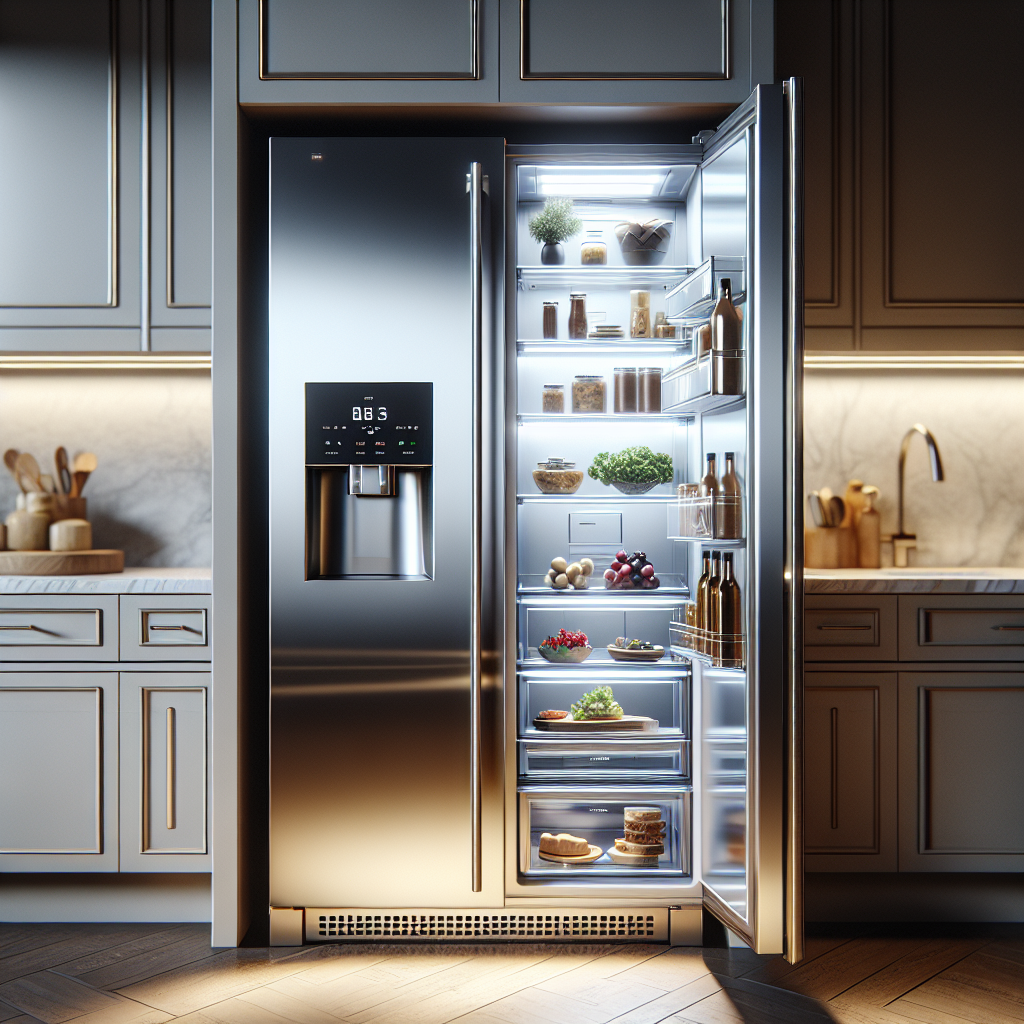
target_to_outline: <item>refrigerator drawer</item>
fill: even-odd
[[[519,736],[529,738],[538,737],[557,738],[561,740],[616,736],[621,739],[651,738],[689,735],[689,665],[658,666],[641,664],[617,666],[609,671],[591,672],[584,667],[575,665],[553,666],[549,669],[521,670],[519,686]],[[630,720],[619,723],[539,721],[538,714],[548,710],[571,710],[572,705],[598,686],[612,686],[614,697]]]
[[[745,258],[741,256],[713,256],[706,260],[665,297],[665,312],[670,319],[702,320],[709,318],[717,301],[719,286],[723,278],[730,278],[733,300],[738,303],[745,294]]]
[[[592,740],[586,737],[572,739],[544,740],[519,740],[519,773],[524,776],[556,778],[580,778],[593,777],[626,779],[642,775],[680,779],[690,777],[690,742],[685,740]]]
[[[572,789],[526,785],[519,790],[519,870],[524,876],[554,878],[590,876],[682,876],[690,874],[690,835],[691,791],[689,786],[599,786]],[[662,826],[660,830],[651,821],[648,830],[662,835],[661,846],[650,846],[651,854],[625,853],[616,848],[616,841],[625,839],[625,813],[627,809],[644,808],[652,815],[657,814]],[[589,853],[576,858],[541,855],[540,843],[544,832],[556,836],[563,833],[588,841]]]

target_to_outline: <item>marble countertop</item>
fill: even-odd
[[[999,594],[1024,594],[1024,568],[988,568],[954,567],[949,568],[912,567],[904,569],[804,569],[804,592],[808,594],[849,594],[872,593],[903,594],[953,594],[976,593]]]
[[[210,568],[129,568],[120,573],[86,575],[82,576],[0,576],[0,594],[168,594],[212,594],[212,574]]]

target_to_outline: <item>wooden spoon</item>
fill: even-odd
[[[4,463],[14,479],[22,493],[25,493],[25,489],[22,483],[21,477],[17,471],[16,464],[20,453],[15,449],[12,448],[5,451],[3,457]]]
[[[68,455],[65,447],[59,446],[55,451],[55,466],[57,473],[57,478],[61,492],[66,495],[70,494],[71,486],[71,476],[68,463]]]
[[[88,452],[76,454],[73,465],[71,496],[80,497],[90,474],[97,468],[97,460],[95,454]]]
[[[27,480],[30,486],[26,489],[43,492],[44,488],[40,479],[40,470],[37,461],[30,453],[21,453],[15,462],[16,470],[23,480]]]

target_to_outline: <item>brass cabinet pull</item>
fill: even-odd
[[[177,631],[186,631],[201,635],[201,631],[183,624],[177,625],[152,625],[148,627],[152,631],[162,630]]]
[[[8,625],[0,625],[0,630],[4,630],[27,631],[27,630],[36,631],[49,635],[57,636],[57,634],[52,631],[44,629],[43,628],[33,624],[23,625]]]
[[[999,631],[1024,631],[1024,626],[1010,625],[995,625],[990,628]]]
[[[176,763],[175,750],[175,711],[174,707],[167,707],[166,712],[166,829],[171,830],[176,829],[175,786]]]
[[[821,624],[816,627],[824,631],[834,630],[845,631],[858,631],[869,630],[873,628],[871,625],[843,625]]]

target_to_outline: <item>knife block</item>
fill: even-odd
[[[808,568],[824,569],[847,568],[856,568],[858,564],[856,534],[853,527],[805,528],[804,565]]]

